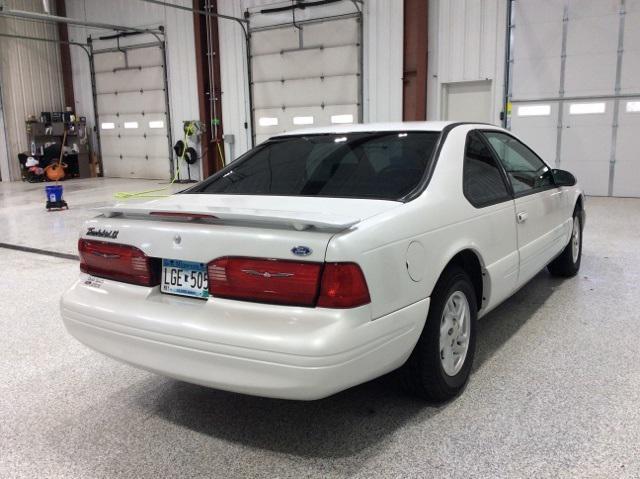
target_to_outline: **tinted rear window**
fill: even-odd
[[[375,133],[354,133],[343,135],[328,134],[277,138],[260,145],[226,168],[194,188],[189,192],[229,194],[339,197],[372,198],[397,200],[411,191],[418,185],[430,160],[440,132],[379,132]]]

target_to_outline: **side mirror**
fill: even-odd
[[[574,186],[577,182],[576,177],[571,173],[565,170],[557,169],[553,169],[552,174],[553,180],[556,186]]]

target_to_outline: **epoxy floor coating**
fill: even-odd
[[[75,477],[82,478],[141,477],[278,478],[337,477],[485,478],[640,477],[640,200],[589,198],[582,270],[574,279],[558,280],[543,272],[508,301],[480,322],[476,367],[464,395],[438,408],[404,395],[387,376],[320,401],[302,402],[257,398],[213,390],[168,379],[121,364],[85,348],[66,333],[59,317],[58,302],[61,292],[77,278],[77,261],[0,248],[0,477]],[[92,188],[76,191],[63,229],[56,229],[56,218],[33,222],[27,214],[39,205],[7,208],[7,192],[0,187],[0,243],[14,238],[29,244],[45,241],[61,251],[74,252],[77,232],[66,229],[92,213],[80,206],[108,200],[110,187],[120,192],[123,182],[100,180],[101,198],[92,197]],[[22,190],[14,184],[13,195],[29,199],[32,192]]]

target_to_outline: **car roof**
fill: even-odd
[[[449,121],[416,121],[414,122],[396,122],[374,123],[368,123],[346,124],[298,129],[274,135],[272,137],[298,135],[323,134],[336,134],[362,132],[406,131],[433,131],[437,132],[441,131],[447,126],[457,122]]]

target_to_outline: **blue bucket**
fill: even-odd
[[[47,200],[52,203],[54,202],[58,202],[62,201],[63,186],[59,185],[54,185],[50,186],[45,186],[45,189]]]

